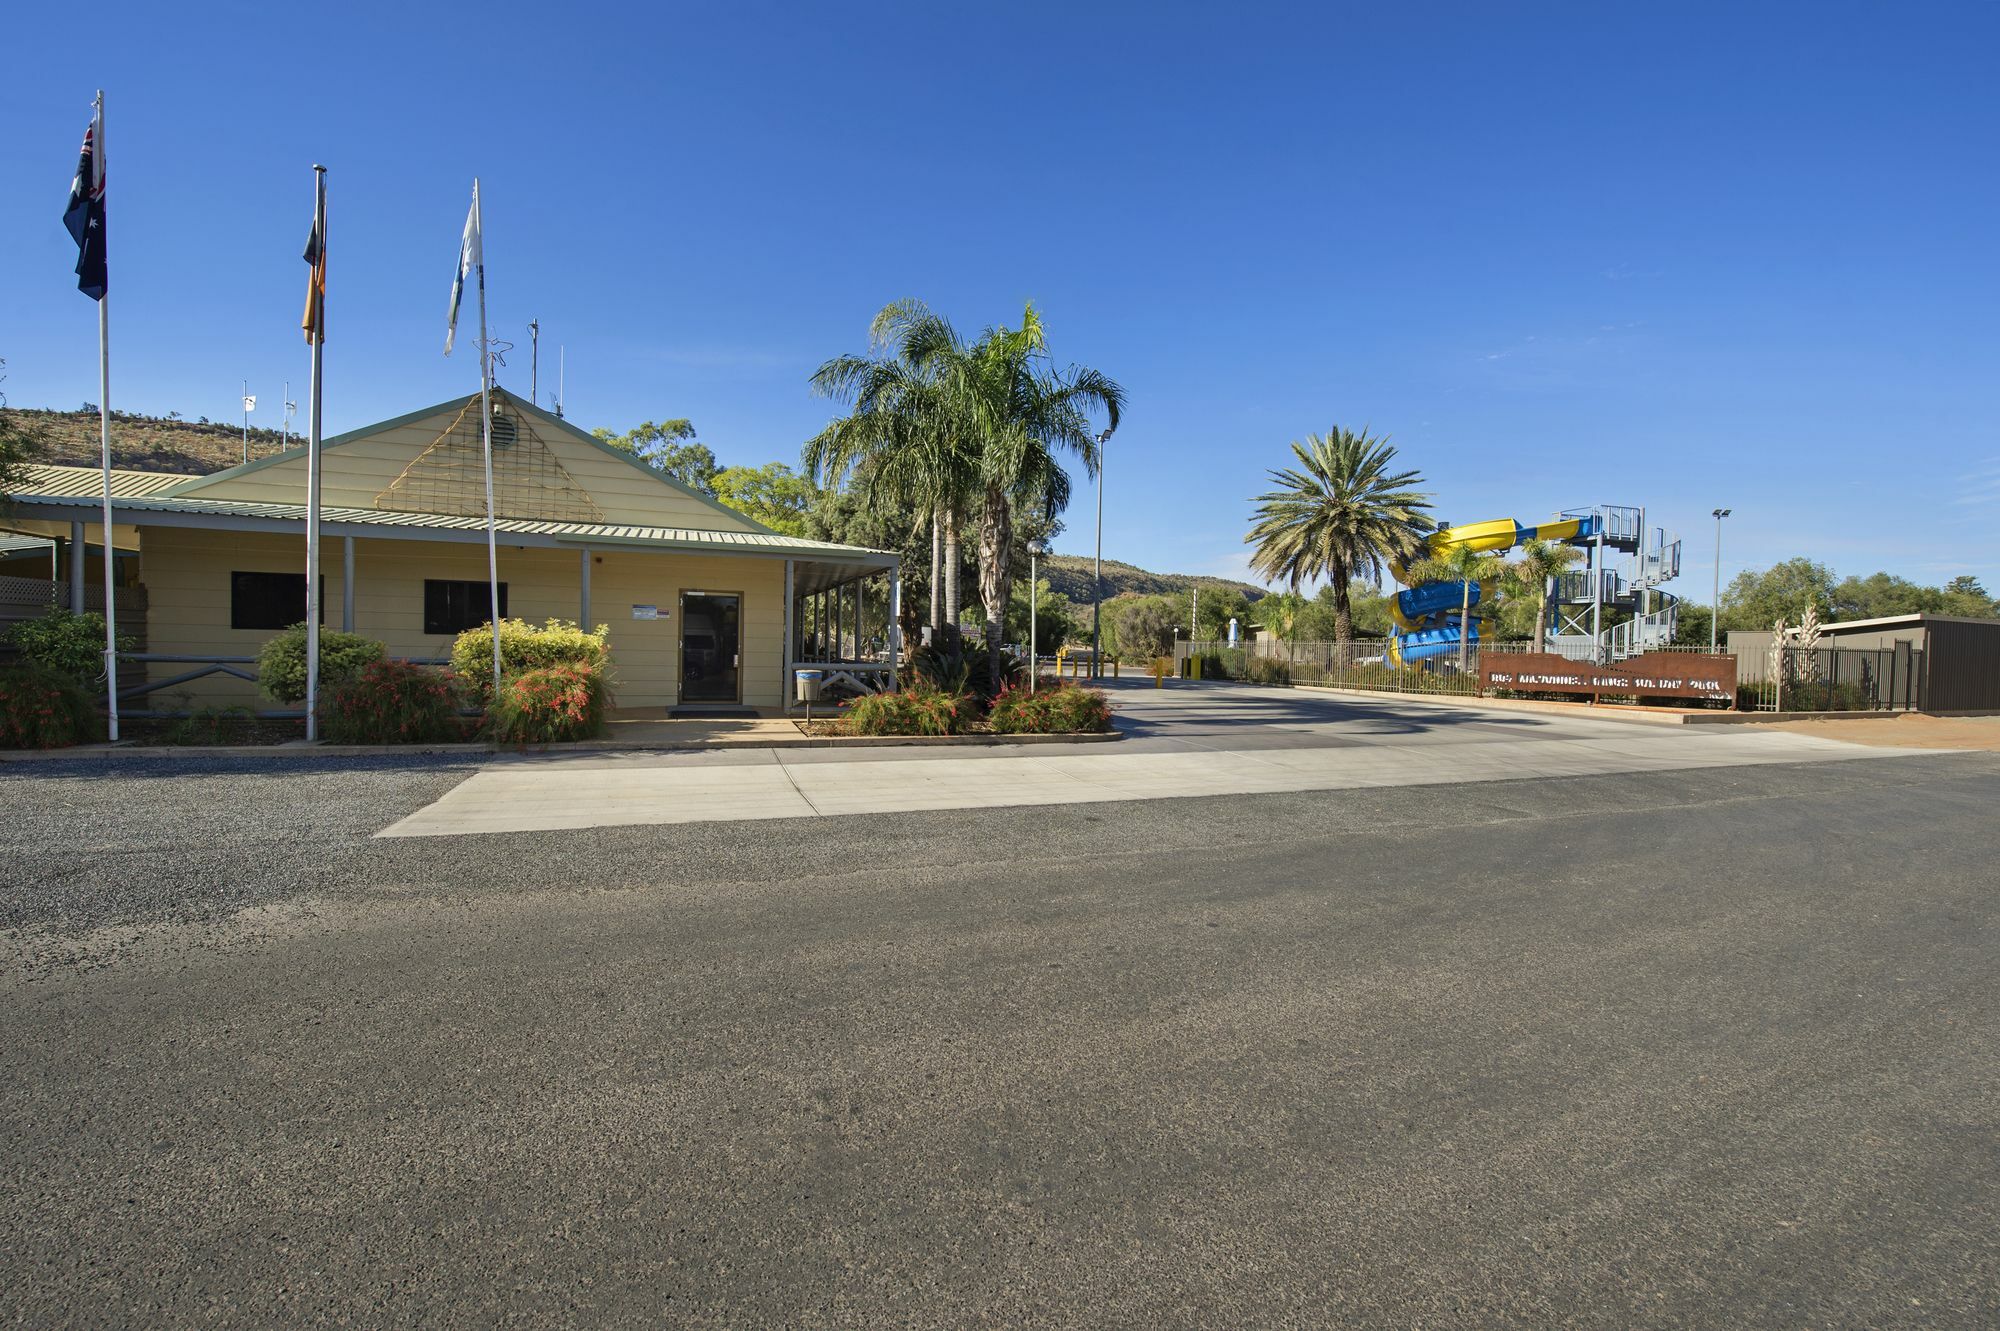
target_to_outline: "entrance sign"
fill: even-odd
[[[657,605],[643,604],[633,604],[631,619],[638,620],[655,620],[661,617]]]
[[[1481,690],[1504,689],[1519,692],[1584,693],[1593,696],[1620,695],[1734,702],[1738,664],[1734,656],[1652,651],[1613,665],[1603,666],[1547,653],[1481,653],[1479,669]]]

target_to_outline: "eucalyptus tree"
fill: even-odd
[[[812,377],[813,390],[850,408],[806,443],[801,455],[804,473],[831,490],[859,478],[864,504],[876,514],[901,513],[932,526],[929,622],[933,629],[959,621],[960,529],[979,491],[974,412],[962,371],[968,349],[950,325],[917,300],[903,300],[885,307],[871,322],[869,355],[843,355],[827,361]]]
[[[1427,495],[1415,488],[1423,480],[1418,472],[1395,470],[1396,449],[1385,440],[1335,426],[1323,437],[1311,434],[1291,446],[1298,465],[1268,472],[1276,488],[1257,497],[1257,521],[1245,539],[1254,548],[1250,567],[1269,581],[1283,581],[1295,592],[1305,582],[1324,579],[1333,591],[1336,641],[1343,646],[1353,641],[1353,621],[1350,588],[1356,577],[1378,582],[1387,567],[1421,556],[1429,529]]]
[[[1095,476],[1099,459],[1094,417],[1102,417],[1107,434],[1118,427],[1126,401],[1122,387],[1099,371],[1074,364],[1058,370],[1051,360],[1044,323],[1030,303],[1018,328],[989,327],[963,357],[956,357],[949,377],[964,384],[977,418],[979,577],[992,686],[999,687],[1002,635],[1012,584],[1015,522],[1024,513],[1050,522],[1067,507],[1072,487],[1061,457],[1074,455],[1088,476]]]

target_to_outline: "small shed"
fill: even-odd
[[[1857,652],[1906,653],[1915,666],[1916,707],[1931,713],[2000,711],[2000,620],[1917,613],[1821,625],[1821,648]],[[1768,675],[1771,631],[1730,631],[1727,650],[1739,659],[1739,676],[1745,683],[1761,681]]]

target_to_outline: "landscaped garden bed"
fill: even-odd
[[[916,681],[903,690],[863,696],[841,704],[831,715],[797,722],[804,734],[825,738],[942,738],[966,736],[1076,736],[1105,734],[1111,730],[1109,701],[1103,691],[1059,680],[1041,680],[1032,688],[1017,679],[989,701],[970,688],[952,692],[938,688],[919,668]]]

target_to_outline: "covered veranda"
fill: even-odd
[[[903,660],[900,562],[885,553],[872,560],[792,560],[787,564],[786,710],[797,707],[799,670],[815,670],[821,672],[823,696],[834,699],[895,690]]]

